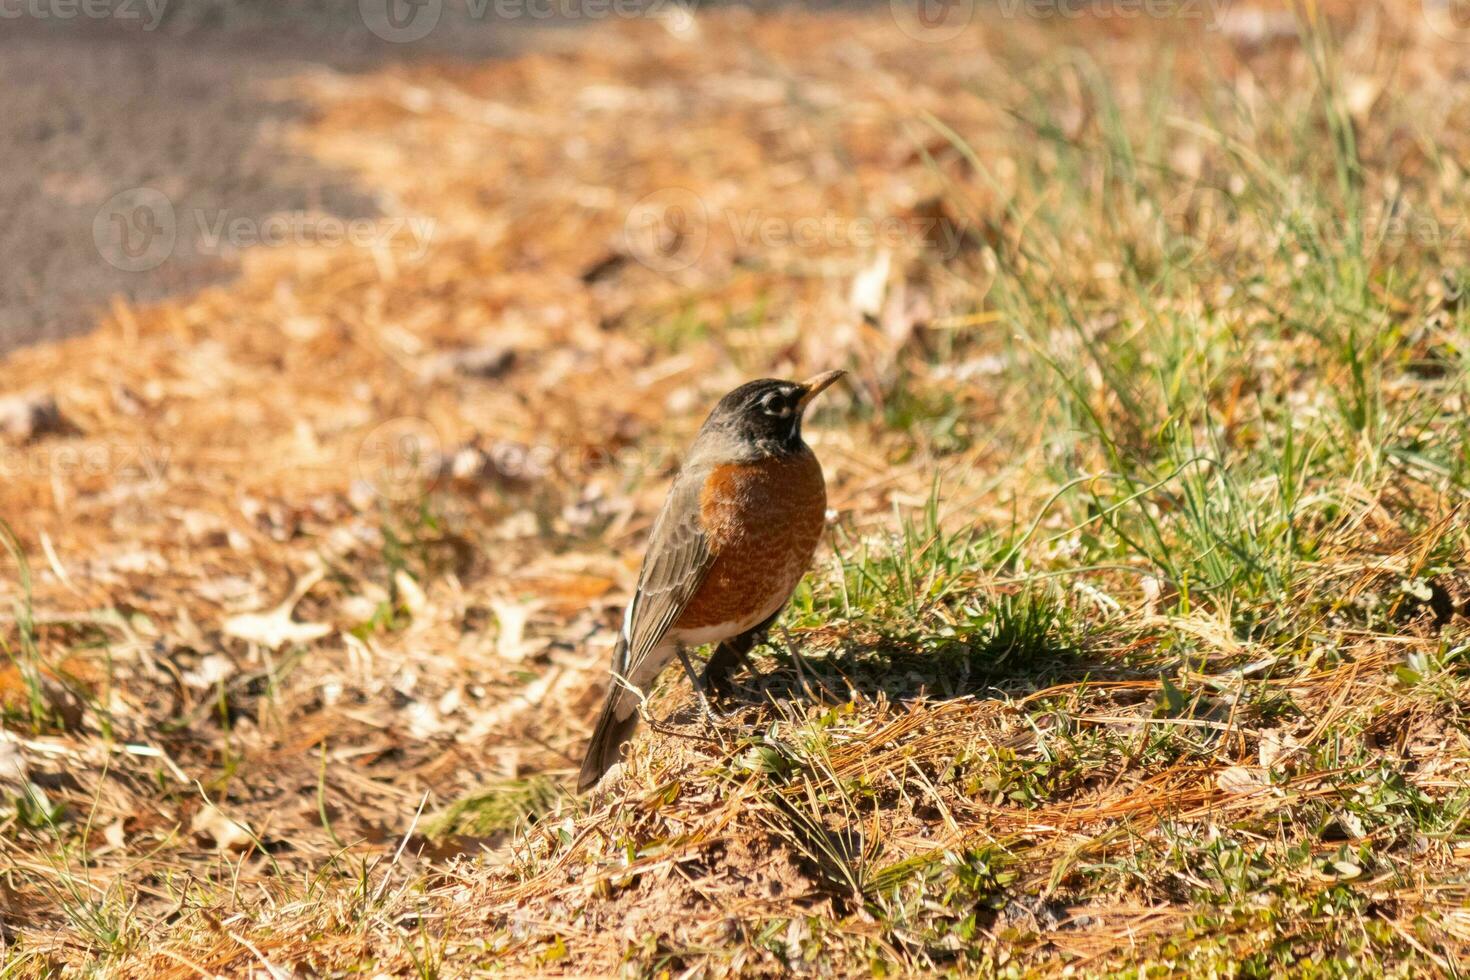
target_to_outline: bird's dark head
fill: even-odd
[[[844,371],[836,370],[823,373],[802,382],[773,379],[760,379],[742,385],[724,396],[708,417],[700,433],[733,437],[738,444],[760,454],[768,454],[796,450],[802,445],[801,424],[804,412],[814,397],[843,375]]]

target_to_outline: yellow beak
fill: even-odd
[[[843,370],[838,369],[820,374],[801,382],[801,387],[805,389],[798,401],[798,410],[802,412],[814,397],[847,373]]]

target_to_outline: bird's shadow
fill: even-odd
[[[757,675],[741,668],[707,678],[718,709],[735,714],[749,708],[787,702],[835,705],[853,700],[881,698],[899,704],[916,700],[947,700],[969,696],[1022,698],[1057,685],[1087,681],[1151,678],[1155,672],[1128,664],[1106,648],[1111,647],[1102,636],[1040,634],[1032,636],[955,635],[936,638],[893,636],[842,643],[820,649],[776,636],[756,651]]]

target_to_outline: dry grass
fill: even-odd
[[[956,41],[920,44],[874,14],[701,14],[696,35],[662,22],[620,23],[587,47],[503,63],[301,78],[288,93],[317,107],[296,145],[376,192],[385,215],[431,222],[431,240],[256,250],[233,285],[150,308],[118,308],[94,335],[10,356],[3,384],[53,392],[70,429],[6,448],[5,520],[15,531],[0,753],[0,906],[8,976],[96,972],[107,976],[841,973],[1455,974],[1470,950],[1463,508],[1470,470],[1464,415],[1464,95],[1454,83],[1465,50],[1396,5],[1288,16],[1236,9],[1210,32],[1187,20],[982,18]],[[745,378],[835,367],[855,375],[809,425],[836,511],[829,543],[727,723],[706,728],[679,677],[668,675],[625,768],[589,800],[568,793],[642,538],[682,447],[714,397]],[[648,199],[705,209],[647,235]]]

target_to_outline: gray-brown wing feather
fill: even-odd
[[[672,487],[651,533],[630,617],[625,657],[619,671],[626,679],[637,675],[641,663],[661,642],[702,583],[714,561],[709,542],[700,522],[700,499],[707,473],[702,468],[683,472]]]
[[[626,626],[615,649],[612,666],[615,677],[629,684],[645,687],[664,664],[647,662],[703,582],[713,562],[710,545],[700,523],[700,500],[708,469],[687,466],[676,481],[653,527],[635,596],[626,616]],[[579,792],[592,788],[619,757],[622,745],[631,737],[638,720],[636,696],[615,679],[595,726],[578,777]]]

